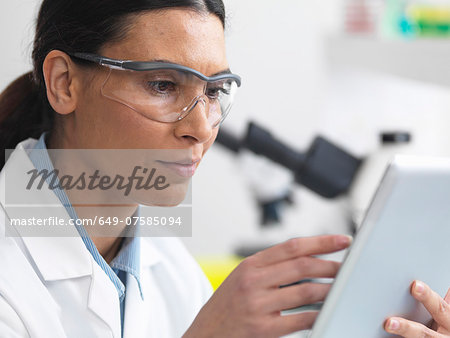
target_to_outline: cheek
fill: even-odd
[[[211,138],[204,145],[203,152],[203,156],[206,153],[215,141],[217,137],[219,130],[219,128],[215,128],[213,132],[213,134]]]
[[[166,148],[171,143],[170,138],[173,133],[173,127],[169,124],[161,123],[148,119],[131,109],[121,104],[105,98],[100,94],[87,99],[84,106],[80,115],[79,124],[81,128],[84,140],[89,141],[89,148],[122,149],[131,149]]]

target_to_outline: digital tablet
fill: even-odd
[[[426,324],[430,321],[431,317],[422,305],[410,295],[410,284],[416,279],[422,280],[443,297],[450,286],[450,159],[397,156],[391,163],[373,199],[370,207],[314,325],[310,338],[368,338],[395,337],[384,331],[383,326],[386,319],[391,316],[400,316]]]

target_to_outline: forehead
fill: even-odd
[[[187,9],[170,9],[158,11],[152,11],[132,17],[132,25],[124,40],[105,45],[100,52],[105,56],[113,58],[140,61],[146,61],[163,60],[184,65],[197,70],[206,75],[213,74],[228,68],[226,57],[223,26],[219,18],[212,14],[200,13]]]

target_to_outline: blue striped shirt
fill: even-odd
[[[120,308],[122,327],[122,334],[123,334],[125,294],[125,290],[127,273],[133,276],[136,280],[139,287],[141,298],[143,297],[140,281],[140,237],[124,237],[118,253],[109,265],[100,254],[84,227],[81,225],[75,225],[78,232],[86,247],[96,262],[106,274],[117,289],[120,302]],[[45,152],[30,152],[30,159],[39,171],[46,169],[50,172],[54,169],[53,165],[47,151],[45,140],[46,133],[43,133],[34,148],[40,150],[45,150]],[[61,188],[57,187],[54,192],[66,209],[69,215],[74,221],[78,220],[77,214],[65,192]],[[139,214],[139,207],[136,213]]]

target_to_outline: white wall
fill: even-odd
[[[3,47],[1,52],[0,85],[0,92],[13,80],[24,73],[32,69],[31,60],[32,42],[34,31],[34,22],[40,1],[36,0],[16,0],[14,1],[2,1],[0,4],[0,30],[1,42]]]

